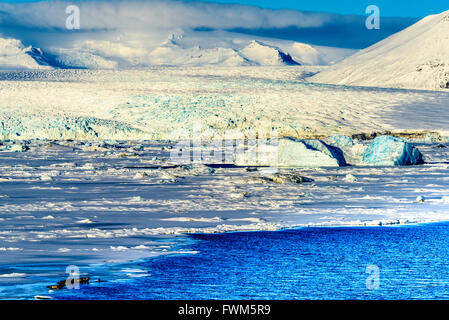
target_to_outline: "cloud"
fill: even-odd
[[[359,49],[369,46],[414,23],[417,19],[403,18],[381,18],[381,30],[367,30],[365,26],[366,17],[362,16],[304,12],[293,10],[274,10],[235,4],[223,4],[186,0],[111,0],[87,0],[83,1],[46,1],[27,3],[0,3],[0,36],[20,39],[26,44],[43,48],[53,46],[70,46],[78,41],[101,39],[132,38],[142,42],[161,41],[171,33],[181,33],[188,30],[222,30],[266,37],[287,39],[319,45]],[[66,30],[66,7],[74,4],[80,8],[81,29],[74,31]]]
[[[293,27],[304,28],[321,26],[332,19],[332,15],[321,13],[305,13],[293,10],[274,10],[235,4],[223,4],[189,1],[163,1],[159,0],[149,1],[135,1],[92,1],[74,2],[60,1],[12,4],[0,3],[0,28],[10,27],[27,29],[36,28],[43,30],[54,29],[64,29],[67,16],[64,9],[69,5],[76,4],[80,7],[81,21],[81,28],[86,31],[93,30],[132,30],[137,29],[141,31],[156,29],[191,28],[206,28],[221,29],[244,28],[254,29],[263,28],[280,28]]]

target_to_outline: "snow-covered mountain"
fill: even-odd
[[[343,61],[331,67],[310,79],[310,81],[324,83],[367,86],[436,90],[449,90],[449,11],[436,15],[428,16],[412,26],[368,48],[357,53]]]
[[[0,39],[0,69],[35,69],[45,67],[70,68],[107,69],[134,68],[156,66],[272,66],[299,65],[327,65],[343,59],[353,53],[353,50],[313,46],[299,42],[267,38],[253,37],[229,32],[215,31],[206,32],[178,30],[174,33],[165,34],[156,32],[152,34],[141,33],[101,35],[91,35],[79,38],[65,46],[53,45],[45,47],[41,50],[33,47],[24,47],[20,40],[10,39]]]
[[[191,66],[210,65],[235,66],[254,65],[270,66],[271,65],[300,65],[289,54],[274,46],[263,43],[259,41],[253,40],[246,46],[240,50],[232,47],[223,47],[203,48],[199,45],[189,48],[184,47],[174,40],[174,36],[170,36],[170,38],[165,41],[159,46],[150,52],[150,65],[187,65]]]
[[[41,50],[37,48],[30,47],[25,47],[20,40],[14,39],[8,39],[0,38],[0,69],[30,69],[49,68],[49,60]]]
[[[211,48],[202,48],[199,44],[192,47],[184,47],[176,40],[174,35],[172,35],[149,53],[149,64],[153,65],[190,66],[212,65],[235,66],[251,65],[254,63],[245,58],[236,50],[232,48],[219,47]]]
[[[289,53],[285,53],[280,49],[274,46],[264,44],[264,43],[254,40],[252,40],[250,44],[249,44],[238,52],[248,60],[256,62],[259,65],[298,65],[300,64],[293,59]]]

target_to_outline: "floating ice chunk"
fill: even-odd
[[[139,196],[135,196],[135,197],[130,198],[129,202],[141,202],[142,200],[143,199]]]
[[[15,278],[24,277],[27,275],[23,273],[11,273],[9,274],[1,274],[0,277],[5,278]]]
[[[299,140],[292,138],[284,138],[279,140],[278,153],[278,166],[285,167],[336,167],[345,166],[346,162],[343,153],[339,148],[331,146],[320,140]]]
[[[347,174],[343,179],[344,181],[351,182],[356,182],[358,180],[355,176],[351,174]]]
[[[135,278],[142,277],[150,276],[146,270],[138,269],[123,269],[120,271],[128,273],[127,274],[127,276]]]
[[[94,222],[87,218],[85,219],[84,219],[77,221],[77,223],[84,224],[89,224]]]
[[[130,249],[137,250],[146,250],[150,249],[150,247],[143,245],[140,245],[133,247]]]
[[[140,179],[148,177],[148,174],[145,172],[139,172],[135,174],[134,179]]]
[[[52,181],[53,179],[51,176],[47,175],[42,175],[40,178],[41,181]]]
[[[382,166],[407,165],[416,165],[424,163],[423,156],[419,150],[402,139],[390,136],[381,136],[374,139],[372,143],[365,151],[362,158],[362,162],[369,165]]]
[[[418,196],[416,200],[418,203],[424,203],[425,201],[425,197],[423,196]]]
[[[223,220],[219,217],[207,218],[202,217],[198,218],[188,217],[175,217],[171,218],[164,218],[159,220],[165,221],[169,221],[186,222],[220,222]]]
[[[23,144],[14,144],[9,147],[9,151],[14,152],[25,152],[30,149],[29,148],[29,147]]]
[[[129,250],[129,248],[125,246],[110,246],[110,249],[113,251],[124,251]]]
[[[128,273],[127,276],[132,278],[136,278],[147,277],[149,276],[149,274],[143,273]]]

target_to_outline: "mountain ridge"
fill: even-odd
[[[127,34],[93,39],[79,39],[71,44],[71,47],[46,47],[41,49],[32,47],[25,47],[19,39],[8,39],[0,38],[0,40],[13,43],[14,55],[4,56],[4,63],[0,65],[0,69],[74,68],[91,69],[120,69],[159,66],[284,66],[307,65],[326,65],[342,58],[353,52],[344,49],[321,47],[314,47],[308,44],[285,40],[256,38],[247,37],[226,32],[185,32],[179,29],[176,34],[172,33],[167,37],[163,38],[151,35],[137,36]],[[6,45],[2,46],[0,41],[0,52],[4,53]],[[21,55],[19,60],[16,55]]]

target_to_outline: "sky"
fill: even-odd
[[[376,5],[381,9],[381,14],[387,17],[413,17],[420,18],[432,14],[440,13],[449,10],[449,0],[430,0],[426,1],[422,0],[284,0],[280,1],[266,0],[203,0],[224,3],[236,3],[252,5],[275,9],[293,9],[306,11],[323,12],[342,14],[364,15],[366,7],[370,5]]]
[[[449,9],[449,0],[430,0],[426,1],[420,0],[281,0],[213,0],[200,0],[206,2],[233,3],[251,5],[273,9],[291,9],[307,11],[343,14],[364,15],[365,8],[369,5],[377,5],[381,10],[381,14],[387,17],[408,17],[421,18],[430,14],[440,13]],[[27,2],[34,2],[40,0],[0,0],[0,2],[14,3]]]
[[[204,32],[212,30],[222,30],[273,38],[292,40],[317,45],[356,49],[363,49],[400,31],[415,23],[424,16],[449,10],[449,0],[359,0],[284,0],[280,1],[258,0],[127,0],[88,0],[80,1],[74,0],[43,2],[32,0],[0,0],[0,35],[17,38],[30,45],[43,46],[51,40],[62,41],[67,33],[65,26],[66,15],[64,10],[68,4],[79,4],[82,12],[82,29],[76,35],[88,37],[99,31],[112,31],[116,32],[127,31],[148,33],[161,32],[168,34],[173,30],[182,30],[191,29]],[[365,22],[367,18],[366,6],[376,4],[380,9],[380,29],[367,30]]]

